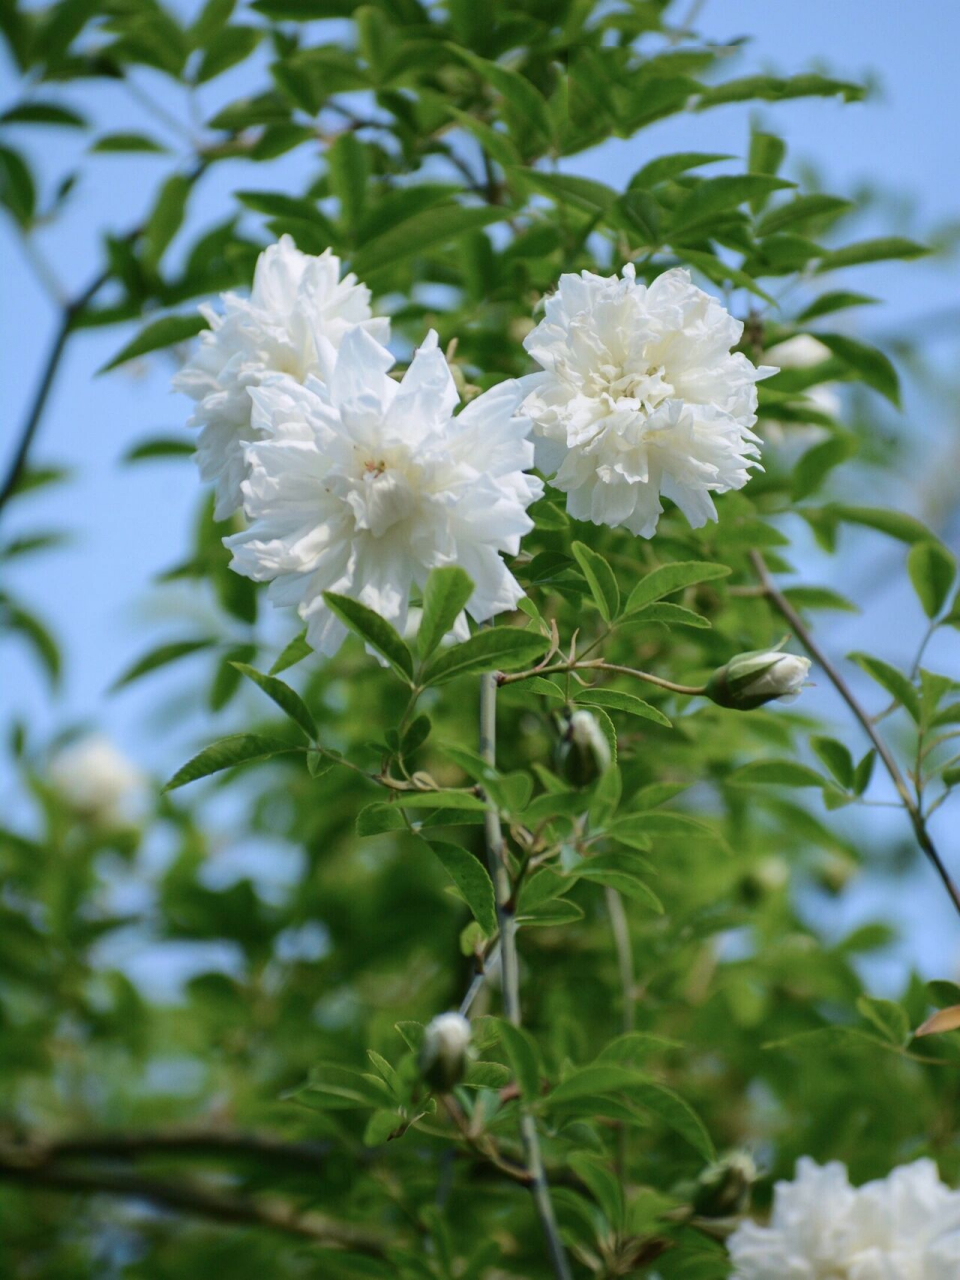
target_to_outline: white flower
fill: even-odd
[[[830,358],[832,354],[829,348],[812,335],[806,334],[796,334],[765,351],[765,357],[781,369],[806,369],[817,365]]]
[[[426,1027],[418,1061],[419,1069],[427,1082],[437,1088],[447,1091],[462,1080],[466,1070],[471,1037],[471,1023],[457,1012],[447,1012],[433,1018]]]
[[[142,773],[102,735],[90,735],[60,749],[51,760],[49,774],[52,784],[67,804],[77,815],[101,825],[115,827],[131,820],[144,793],[145,782]]]
[[[521,537],[534,526],[525,508],[542,494],[542,482],[524,472],[534,461],[528,421],[515,415],[522,393],[517,382],[506,382],[479,396],[453,418],[458,398],[451,373],[432,331],[399,383],[387,375],[394,358],[359,327],[346,335],[326,381],[308,377],[304,387],[285,377],[269,379],[251,393],[255,405],[253,423],[264,440],[246,449],[250,473],[242,488],[251,528],[224,541],[234,552],[233,569],[256,580],[273,582],[269,592],[276,605],[297,605],[314,649],[334,654],[347,632],[322,600],[326,589],[356,598],[404,631],[411,586],[423,587],[430,568],[457,564],[476,585],[465,609],[478,622],[515,607],[524,593],[504,564],[499,553],[517,554]],[[461,614],[456,633],[466,638],[466,620]]]
[[[799,696],[812,664],[808,658],[775,650],[750,651],[737,655],[712,674],[706,686],[706,695],[719,705],[740,710],[751,710],[773,700],[792,702]]]
[[[781,369],[807,369],[815,367],[831,357],[833,352],[813,335],[797,334],[775,345],[764,352],[764,359]],[[818,424],[793,421],[786,424],[774,418],[766,418],[764,424],[764,433],[766,441],[791,445],[799,451],[820,440],[828,438],[828,431]],[[831,418],[836,418],[841,414],[843,406],[840,397],[830,383],[807,387],[802,394],[814,410]]]
[[[529,393],[523,407],[535,424],[538,466],[546,473],[557,471],[551,483],[568,494],[567,509],[574,517],[612,526],[624,525],[639,536],[652,537],[662,510],[660,494],[674,501],[695,528],[717,517],[711,494],[744,487],[757,463],[759,438],[751,430],[756,421],[756,381],[777,371],[772,368],[755,368],[743,354],[730,354],[744,328],[717,300],[693,285],[685,269],[668,270],[649,286],[636,282],[634,266],[626,265],[622,278],[563,274],[556,294],[545,302],[545,318],[523,343],[545,371],[524,379]]]
[[[284,373],[301,383],[311,374],[318,375],[348,331],[359,323],[381,342],[389,340],[389,320],[370,316],[370,291],[351,274],[340,280],[340,260],[328,250],[317,258],[300,252],[287,234],[259,256],[249,301],[231,293],[222,295],[223,315],[204,305],[200,309],[211,327],[201,335],[196,355],[173,380],[174,388],[190,396],[198,406],[188,425],[199,427],[197,458],[202,478],[216,485],[215,519],[224,519],[242,504],[241,484],[245,476],[244,446],[260,436],[252,425],[249,391],[271,373]]]
[[[851,1187],[845,1166],[835,1161],[822,1167],[806,1157],[798,1161],[795,1182],[778,1182],[769,1226],[762,1227],[750,1222],[741,1225],[727,1241],[736,1280],[947,1280],[960,1275],[960,1193],[943,1186],[934,1163],[925,1159],[896,1169],[887,1178],[868,1183],[858,1189]]]

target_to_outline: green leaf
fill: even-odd
[[[363,1135],[363,1142],[366,1147],[377,1147],[389,1141],[391,1137],[403,1124],[403,1118],[397,1109],[380,1108],[372,1112],[365,1127]]]
[[[207,328],[207,320],[198,313],[187,315],[170,315],[147,325],[107,363],[98,370],[99,374],[107,372],[130,360],[187,340]]]
[[[609,887],[632,899],[642,902],[658,914],[664,914],[664,906],[660,899],[626,862],[626,856],[613,854],[611,855],[599,855],[586,859],[575,867],[570,874],[578,879],[591,880]]]
[[[840,334],[817,333],[815,338],[829,348],[831,352],[859,374],[866,384],[883,395],[898,408],[900,404],[899,381],[896,371],[887,356],[876,348]]]
[[[366,837],[381,834],[386,832],[406,829],[406,823],[400,805],[375,802],[364,807],[357,815],[355,829],[358,837]]]
[[[849,659],[855,662],[880,685],[900,704],[906,709],[915,722],[920,721],[920,704],[918,692],[909,679],[895,667],[880,659],[861,652],[848,654]]]
[[[226,737],[205,748],[177,771],[162,789],[167,792],[209,775],[241,764],[270,758],[279,754],[302,750],[286,742],[257,734],[240,733]]]
[[[115,132],[100,136],[89,148],[91,153],[150,153],[167,154],[168,148],[147,135],[133,132]]]
[[[844,435],[835,435],[815,445],[804,453],[796,464],[791,481],[791,496],[794,501],[798,502],[814,493],[821,485],[831,470],[845,461],[856,451],[857,444],[855,437]]]
[[[622,1183],[605,1161],[596,1156],[582,1152],[577,1152],[568,1157],[567,1162],[577,1176],[588,1188],[599,1205],[611,1226],[616,1231],[622,1229],[625,1209]]]
[[[194,638],[161,644],[136,661],[119,676],[109,688],[109,692],[114,693],[144,675],[192,654],[209,649],[217,643],[213,638]]]
[[[825,736],[815,735],[810,738],[810,744],[813,751],[842,787],[849,789],[854,785],[854,765],[852,757],[847,747],[835,739]]]
[[[487,871],[477,857],[458,845],[436,842],[425,842],[431,851],[439,860],[459,890],[481,928],[488,938],[496,937],[498,925],[493,884]]]
[[[520,181],[522,185],[548,197],[558,203],[592,214],[608,211],[618,201],[618,193],[612,188],[594,180],[572,175],[514,167],[509,170],[511,178]]]
[[[626,611],[628,615],[645,605],[686,587],[702,582],[728,576],[731,571],[726,565],[692,561],[671,563],[658,567],[641,579],[633,588],[627,600]]]
[[[554,135],[554,129],[548,104],[535,85],[517,72],[480,56],[457,45],[447,44],[448,51],[472,68],[484,84],[492,86],[506,101],[518,121],[524,125],[523,142],[529,141],[529,151],[535,151],[552,142]]]
[[[674,212],[669,235],[673,237],[736,208],[745,203],[767,195],[776,190],[792,188],[794,183],[768,175],[758,174],[741,174],[704,179],[691,189]]]
[[[790,202],[780,205],[764,214],[757,224],[757,231],[764,236],[803,224],[811,220],[827,216],[831,218],[854,207],[853,201],[821,194],[799,195]]]
[[[215,78],[231,67],[243,61],[250,56],[259,43],[264,32],[251,26],[237,25],[227,27],[220,32],[205,51],[196,74],[196,83],[204,83]]]
[[[636,172],[628,184],[628,188],[643,187],[651,187],[659,183],[676,177],[693,169],[705,165],[733,159],[732,155],[727,154],[692,152],[683,152],[665,155],[649,162]]]
[[[882,237],[858,242],[839,249],[826,252],[820,260],[817,269],[820,272],[861,264],[894,259],[908,260],[923,256],[930,252],[928,248],[902,237]]]
[[[635,1070],[615,1064],[599,1063],[573,1070],[549,1093],[549,1104],[554,1105],[564,1104],[585,1097],[637,1089],[638,1085],[647,1083],[647,1079]]]
[[[413,659],[409,649],[392,625],[371,609],[352,598],[327,591],[323,593],[324,600],[338,619],[375,651],[382,656],[400,678],[410,685],[413,680]]]
[[[898,1004],[891,1000],[875,998],[863,995],[856,1000],[857,1010],[880,1031],[883,1036],[893,1044],[904,1045],[910,1036],[911,1023],[907,1012]]]
[[[458,237],[504,219],[506,215],[504,209],[468,207],[457,205],[446,205],[425,210],[410,217],[364,244],[355,255],[351,264],[354,271],[363,278],[379,268],[391,266],[415,254],[432,253]]]
[[[132,447],[119,460],[125,464],[142,461],[192,456],[196,450],[192,441],[174,437],[159,437],[144,441]]]
[[[688,1103],[674,1091],[660,1084],[648,1081],[640,1084],[631,1090],[631,1096],[641,1106],[652,1112],[683,1138],[706,1160],[711,1161],[717,1159],[714,1145],[702,1120]]]
[[[786,760],[761,760],[738,768],[729,775],[728,782],[732,785],[772,784],[794,787],[822,787],[826,780],[812,768],[794,761]]]
[[[817,586],[797,586],[784,589],[783,594],[796,608],[813,610],[817,609],[843,611],[856,613],[860,611],[857,606],[838,593],[828,588]]]
[[[270,676],[277,675],[301,661],[314,652],[306,639],[306,629],[304,629],[286,645],[272,665],[269,672]]]
[[[318,738],[318,730],[312,715],[298,693],[282,681],[271,675],[261,673],[251,666],[242,662],[233,662],[231,665],[255,684],[292,720],[301,728],[312,742]]]
[[[620,592],[615,576],[607,561],[599,554],[581,542],[573,542],[571,549],[587,581],[594,599],[604,620],[609,623],[615,620],[619,612],[620,604]]]
[[[72,109],[55,103],[32,100],[15,105],[0,115],[0,124],[40,124],[64,127],[83,128],[86,124],[84,117]]]
[[[432,654],[452,628],[473,592],[474,584],[464,570],[456,566],[448,566],[432,570],[428,576],[423,595],[423,612],[417,638],[418,648],[421,658],[425,660]]]
[[[33,219],[36,209],[36,187],[29,165],[19,152],[7,146],[0,146],[0,200],[7,208],[21,227],[27,227]]]
[[[175,173],[164,182],[154,207],[147,220],[143,233],[144,259],[147,264],[154,267],[158,265],[166,249],[179,229],[185,216],[187,200],[192,186],[191,178]]]
[[[933,619],[941,613],[949,597],[956,575],[956,562],[953,556],[939,541],[917,542],[911,547],[907,561],[909,575],[915,591],[928,618]]]
[[[600,706],[617,710],[651,720],[666,727],[671,727],[671,721],[660,711],[634,694],[623,691],[604,688],[589,688],[579,690],[576,694],[576,701],[578,705]]]
[[[806,307],[797,318],[798,323],[812,320],[827,314],[831,314],[839,310],[865,305],[872,305],[877,304],[879,300],[870,296],[848,291],[831,291],[822,295]]]
[[[934,540],[934,535],[922,522],[901,512],[880,508],[854,506],[845,504],[833,503],[822,509],[825,513],[844,522],[867,526],[903,542],[910,544],[920,541]]]
[[[331,191],[340,204],[340,223],[349,228],[357,228],[363,213],[368,177],[368,161],[366,148],[353,131],[347,131],[340,134],[326,152],[326,159]]]
[[[502,1018],[499,1022],[500,1039],[509,1060],[514,1078],[525,1101],[532,1102],[538,1098],[540,1090],[540,1069],[536,1045],[527,1032]]]
[[[846,101],[858,100],[864,96],[864,87],[853,82],[837,80],[814,73],[805,73],[785,78],[768,75],[755,75],[733,79],[706,89],[700,95],[695,109],[699,111],[728,103],[752,100],[777,101],[810,96],[827,97],[840,96]]]
[[[459,676],[495,670],[514,671],[523,669],[543,654],[549,643],[545,637],[536,633],[505,626],[484,629],[463,643],[442,651],[434,657],[423,673],[423,686],[441,684]]]

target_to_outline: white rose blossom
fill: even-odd
[[[756,381],[777,371],[771,367],[755,368],[744,355],[729,350],[739,341],[743,327],[716,299],[693,285],[686,269],[667,270],[648,286],[637,281],[632,263],[619,276],[603,277],[587,272],[561,275],[558,291],[545,302],[545,317],[523,342],[543,371],[524,378],[528,394],[523,407],[534,423],[538,465],[567,496],[567,509],[573,517],[611,526],[624,526],[644,538],[653,536],[662,510],[661,495],[673,500],[694,528],[717,516],[711,494],[744,487],[758,462]]]
[[[794,369],[803,370],[815,367],[830,358],[833,354],[827,346],[811,334],[797,334],[764,351],[764,359],[782,370]],[[795,422],[785,424],[773,418],[767,418],[763,427],[766,440],[779,444],[788,442],[800,450],[820,440],[828,438],[828,431],[818,424]],[[831,384],[820,384],[805,389],[803,395],[813,410],[836,419],[842,411],[841,398]]]
[[[960,1276],[960,1194],[941,1183],[935,1163],[925,1158],[896,1169],[886,1178],[852,1188],[844,1165],[836,1161],[821,1167],[807,1157],[798,1160],[795,1181],[777,1183],[769,1226],[743,1223],[727,1241],[735,1280],[943,1280]]]
[[[328,250],[318,257],[301,253],[287,234],[259,255],[249,300],[232,293],[222,295],[223,315],[206,305],[199,308],[211,327],[201,334],[196,354],[174,379],[173,386],[198,403],[189,425],[199,428],[197,459],[202,479],[214,483],[216,495],[215,519],[225,519],[242,504],[241,484],[246,474],[243,448],[260,435],[252,423],[249,391],[271,374],[281,372],[301,383],[310,375],[317,375],[350,329],[359,324],[381,342],[389,339],[389,319],[371,317],[369,290],[351,274],[340,279],[341,261]]]
[[[80,817],[104,826],[119,827],[133,820],[145,794],[145,780],[141,772],[104,736],[98,734],[87,736],[61,748],[54,754],[49,767],[50,780],[67,805]]]
[[[245,450],[250,475],[242,487],[250,529],[226,539],[236,572],[271,584],[270,595],[277,606],[297,606],[313,648],[329,656],[338,649],[347,631],[325,604],[322,593],[328,590],[358,599],[404,631],[411,586],[422,587],[431,568],[459,564],[475,583],[465,610],[478,622],[515,607],[524,593],[501,559],[501,553],[517,554],[522,536],[534,526],[525,509],[542,494],[542,482],[524,471],[534,463],[527,419],[516,416],[522,391],[517,382],[505,382],[479,396],[453,417],[458,397],[449,368],[432,331],[399,382],[387,375],[394,358],[359,326],[348,333],[322,379],[308,376],[304,385],[279,375],[252,389],[254,427],[262,439]],[[462,613],[454,632],[464,639],[468,632]]]

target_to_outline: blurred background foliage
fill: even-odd
[[[790,627],[763,591],[754,552],[775,576],[795,570],[796,514],[821,550],[844,553],[855,530],[916,590],[916,640],[957,627],[953,556],[938,538],[953,514],[952,440],[924,521],[885,508],[908,446],[895,413],[899,380],[888,355],[860,335],[856,266],[950,250],[950,227],[921,245],[884,193],[827,194],[814,171],[784,179],[785,143],[766,126],[745,140],[743,162],[708,153],[657,154],[608,184],[566,173],[562,160],[670,117],[732,103],[863,97],[862,86],[824,74],[729,74],[736,46],[701,41],[694,12],[663,2],[396,0],[210,0],[198,11],[137,0],[65,0],[43,8],[2,0],[0,18],[17,86],[0,121],[0,200],[57,304],[60,324],[25,424],[9,431],[0,519],[70,478],[33,460],[47,393],[73,335],[90,326],[122,326],[109,367],[178,354],[202,325],[194,302],[248,284],[259,248],[285,232],[309,253],[332,246],[372,289],[404,360],[430,324],[452,352],[463,392],[529,371],[520,342],[561,271],[688,266],[745,321],[744,348],[754,360],[796,334],[820,341],[760,388],[765,473],[721,501],[720,525],[694,532],[670,512],[653,543],[571,522],[548,500],[514,570],[566,641],[608,630],[571,546],[579,539],[608,560],[624,597],[658,565],[696,560],[729,569],[616,628],[602,650],[607,658],[694,683],[738,652],[777,644]],[[549,1274],[528,1194],[436,1113],[415,1081],[408,1026],[458,1004],[476,967],[470,913],[421,839],[368,815],[381,796],[362,775],[338,767],[314,778],[295,754],[166,795],[145,785],[138,812],[118,820],[78,809],[49,772],[68,736],[45,741],[15,721],[6,736],[19,794],[0,835],[0,1273],[20,1277],[190,1277],[215,1262],[237,1276],[533,1277]],[[655,692],[648,699],[673,726],[607,703],[619,766],[592,798],[594,831],[632,814],[646,834],[611,855],[650,863],[640,878],[572,879],[531,907],[520,936],[524,1014],[545,1083],[602,1058],[647,1081],[537,1102],[561,1224],[579,1275],[725,1276],[724,1216],[697,1203],[696,1180],[716,1152],[746,1145],[768,1175],[787,1174],[800,1153],[845,1159],[857,1181],[925,1152],[956,1182],[956,1044],[910,1036],[934,1007],[960,1004],[960,988],[911,976],[894,1001],[870,995],[861,963],[892,943],[890,924],[824,931],[814,922],[866,862],[919,857],[908,816],[853,717],[828,737],[806,703],[745,715]],[[119,690],[173,666],[181,674],[151,733],[206,708],[194,747],[238,727],[296,742],[296,732],[230,664],[270,668],[296,633],[289,617],[262,614],[254,585],[230,573],[207,497],[199,498],[189,553],[161,576],[163,631],[115,681]],[[42,140],[52,130],[74,130],[86,152],[119,157],[156,153],[159,178],[143,219],[82,248],[86,283],[70,294],[48,273],[38,242],[68,210],[85,168],[50,172]],[[960,700],[953,676],[901,672],[867,654],[865,696],[898,759],[916,814],[949,798]],[[407,705],[403,687],[352,643],[334,661],[289,667],[327,747],[375,770]],[[529,790],[548,795],[558,699],[519,685],[501,691],[500,734],[507,817],[522,822]],[[470,785],[463,761],[437,743],[474,747],[475,678],[425,693],[432,731],[407,762],[449,788]],[[484,1134],[515,1157],[518,1066],[491,1023],[477,1023],[487,1074]],[[205,959],[170,1000],[154,999],[118,957],[177,941]],[[0,623],[58,681],[62,657],[29,597],[3,588]],[[784,594],[808,628],[855,606],[842,592],[798,576]],[[125,460],[142,467],[192,452],[188,433],[148,435],[136,424]],[[1,549],[6,562],[42,558],[63,535],[28,521]],[[119,88],[156,127],[128,133],[121,113],[103,128],[96,95]],[[190,201],[222,166],[231,175],[217,220],[196,227]],[[438,813],[435,833],[481,853],[479,813]],[[608,919],[610,885],[624,890],[632,975],[625,976]],[[888,354],[927,375],[922,337],[891,325]],[[891,805],[875,842],[847,814]],[[495,973],[473,1007],[477,1017],[500,1012]],[[213,113],[198,110],[198,88],[230,83]]]

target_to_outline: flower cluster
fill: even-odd
[[[941,1280],[960,1275],[960,1192],[950,1190],[940,1181],[935,1163],[922,1159],[894,1170],[887,1178],[852,1188],[844,1165],[836,1161],[821,1167],[806,1157],[798,1161],[795,1182],[778,1182],[769,1226],[761,1227],[751,1222],[741,1225],[727,1241],[736,1280]]]
[[[685,270],[669,271],[645,287],[628,265],[621,278],[566,275],[525,344],[544,372],[496,386],[454,414],[460,397],[434,333],[427,336],[400,382],[389,375],[388,321],[371,315],[369,291],[350,274],[342,279],[337,257],[304,255],[286,236],[260,256],[249,301],[225,294],[222,314],[204,308],[210,327],[174,385],[195,399],[200,474],[215,484],[218,520],[242,507],[249,527],[228,539],[235,571],[268,583],[275,604],[298,607],[314,649],[332,655],[346,631],[324,603],[325,590],[357,598],[403,630],[411,591],[435,567],[457,563],[476,584],[465,611],[478,622],[515,607],[523,592],[501,557],[518,553],[521,537],[533,527],[526,508],[544,492],[541,480],[527,473],[535,462],[566,495],[570,514],[651,537],[662,509],[660,494],[673,499],[695,527],[716,516],[711,494],[744,486],[757,462],[755,381],[769,373],[730,351],[743,329],[715,299],[693,286]],[[461,615],[454,634],[466,636],[466,617]]]
[[[103,827],[116,828],[133,821],[145,795],[145,778],[133,763],[116,748],[110,740],[100,735],[90,735],[62,747],[56,752],[50,762],[49,775],[53,787],[77,817]]]
[[[717,516],[711,494],[744,487],[758,463],[759,439],[751,429],[756,424],[756,381],[777,371],[772,367],[755,368],[743,354],[730,354],[744,328],[715,299],[693,285],[685,269],[668,270],[647,286],[637,281],[632,263],[617,277],[562,275],[557,293],[545,303],[545,317],[523,342],[544,372],[529,376],[525,409],[535,425],[538,467],[554,475],[552,483],[567,494],[567,510],[576,518],[627,529],[651,538],[662,512],[661,495],[673,500],[694,528]]]

